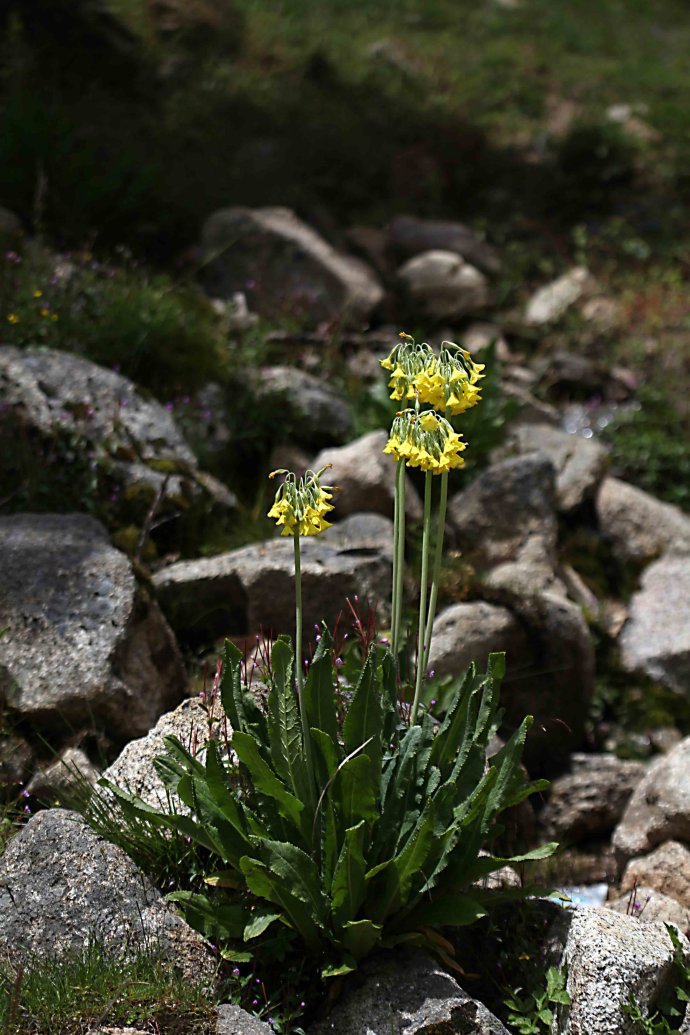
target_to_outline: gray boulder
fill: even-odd
[[[393,518],[395,493],[396,465],[383,451],[388,439],[387,433],[382,430],[372,432],[344,446],[322,450],[313,461],[314,470],[318,470],[327,464],[331,466],[324,480],[338,487],[334,517],[339,518],[364,511],[381,514],[389,518]],[[406,513],[410,518],[420,519],[422,515],[422,504],[416,490],[408,477],[405,492]]]
[[[649,887],[665,895],[690,908],[690,849],[680,842],[671,840],[663,843],[647,855],[632,859],[627,865],[623,874],[620,887],[622,892],[628,892],[636,885]]]
[[[282,415],[287,437],[305,446],[317,448],[324,445],[343,442],[350,435],[352,420],[348,405],[344,399],[319,378],[293,367],[284,366],[262,367],[252,378],[252,389],[258,404],[271,408]]]
[[[30,442],[32,450],[46,443],[60,443],[68,458],[80,460],[94,471],[107,470],[109,483],[116,483],[110,504],[124,506],[138,519],[143,518],[159,493],[163,507],[186,510],[195,502],[229,508],[236,506],[236,498],[223,484],[199,469],[197,461],[170,414],[160,403],[143,398],[129,379],[69,352],[0,347],[0,435],[10,442],[17,437]],[[12,464],[14,457],[7,454],[4,462],[0,456],[0,471],[8,465],[11,479],[17,476]],[[46,486],[50,486],[51,468],[45,470]],[[64,477],[64,471],[56,470],[54,475]]]
[[[292,539],[280,537],[213,557],[176,563],[156,573],[153,580],[164,612],[179,635],[203,641],[222,635],[256,633],[262,628],[276,633],[294,631],[294,551]],[[384,623],[388,612],[392,566],[392,522],[380,515],[360,514],[350,516],[321,535],[303,539],[301,549],[301,565],[305,630],[325,620],[332,629],[339,613],[347,608],[346,598],[356,596],[377,603]]]
[[[638,884],[633,891],[617,896],[607,901],[606,906],[614,912],[638,918],[647,922],[654,920],[673,924],[679,932],[684,933],[688,930],[690,923],[690,910],[672,897],[661,892],[654,888],[644,884]]]
[[[640,588],[631,599],[628,619],[619,637],[620,655],[623,666],[630,672],[642,672],[680,694],[690,696],[690,548],[686,554],[665,555],[645,569]]]
[[[643,1011],[652,1009],[656,999],[672,978],[673,944],[662,922],[621,915],[603,907],[575,910],[565,917],[568,928],[562,962],[567,968],[566,988],[571,998],[571,1006],[560,1006],[552,1031],[556,1035],[628,1035],[635,1030],[632,1021],[621,1010],[632,994]],[[683,944],[688,951],[687,943],[683,937]]]
[[[623,863],[634,857],[647,854],[657,846],[669,840],[690,841],[690,736],[669,752],[656,760],[650,765],[645,776],[637,786],[613,835],[613,844],[619,861]]]
[[[520,454],[536,452],[543,453],[551,459],[556,470],[556,497],[558,509],[566,513],[575,509],[594,494],[604,474],[607,461],[607,450],[602,444],[594,440],[571,434],[545,423],[520,423],[511,429],[505,449]]]
[[[678,508],[662,502],[640,489],[616,478],[606,477],[602,483],[596,498],[596,510],[600,531],[609,541],[615,555],[620,561],[644,564],[671,550],[690,550],[690,517]]]
[[[94,786],[101,773],[79,747],[67,747],[54,760],[34,773],[27,786],[27,792],[44,802],[54,802],[62,804],[73,802],[81,795],[86,785]]]
[[[204,280],[210,295],[230,299],[238,291],[245,293],[250,309],[272,319],[288,316],[307,318],[312,325],[323,321],[364,325],[383,297],[383,290],[373,272],[361,260],[339,254],[317,233],[287,208],[250,208],[235,207],[217,211],[208,218],[202,229],[202,247],[204,258]]]
[[[129,742],[115,761],[103,771],[102,778],[141,798],[148,804],[157,808],[167,808],[168,793],[153,764],[155,758],[165,753],[165,736],[175,736],[191,754],[203,761],[204,749],[209,736],[209,712],[198,698],[184,700],[174,711],[162,715],[154,727],[143,737]],[[215,732],[223,734],[225,727],[220,709],[216,708],[210,713]],[[178,812],[186,808],[179,801],[175,804]]]
[[[0,642],[0,695],[19,717],[45,727],[79,728],[94,722],[107,725],[110,735],[132,737],[148,731],[160,714],[181,700],[186,688],[186,675],[173,634],[158,607],[139,590],[128,558],[110,545],[105,528],[94,519],[84,515],[21,515],[0,518],[0,626],[8,630]]]
[[[121,958],[153,948],[189,976],[212,975],[216,967],[209,947],[180,917],[122,850],[95,834],[77,813],[54,809],[37,813],[10,843],[0,861],[0,957],[10,958],[47,957],[53,959],[81,951],[95,941],[107,952]]]
[[[508,1035],[507,1029],[483,1004],[471,998],[446,971],[426,954],[419,952],[412,954],[379,956],[362,966],[365,984],[344,994],[329,1017],[309,1028],[307,1035],[441,1035]]]
[[[620,820],[626,805],[635,788],[646,772],[645,764],[632,760],[622,760],[613,755],[574,753],[570,758],[569,772],[553,780],[549,789],[547,802],[540,815],[540,821],[550,837],[572,844],[590,838],[600,837],[611,832]]]
[[[535,720],[527,742],[526,757],[528,768],[547,772],[561,766],[564,753],[579,747],[582,743],[587,705],[593,689],[594,673],[594,652],[586,625],[579,609],[569,601],[557,595],[545,593],[526,599],[515,598],[505,607],[479,602],[457,604],[441,613],[435,622],[430,655],[430,667],[438,675],[460,675],[473,659],[482,671],[489,651],[505,651],[507,668],[502,693],[508,727],[514,727],[529,713]]]
[[[223,1004],[218,1007],[218,1013],[216,1027],[216,1035],[272,1035],[273,1028],[249,1014],[238,1005]]]
[[[542,453],[532,453],[493,464],[467,488],[450,499],[448,510],[449,524],[456,530],[458,543],[465,557],[483,573],[487,582],[494,587],[529,594],[547,591],[566,593],[555,575],[557,559],[556,473],[552,461]]]
[[[500,258],[495,248],[479,238],[470,228],[459,222],[422,219],[407,216],[398,216],[387,226],[387,240],[389,248],[401,258],[410,258],[424,252],[440,250],[457,254],[486,273],[496,273],[500,268]]]
[[[489,302],[489,286],[485,275],[454,252],[439,250],[434,250],[421,253],[407,261],[397,272],[398,279],[408,299],[412,312],[436,321],[454,320],[484,308]]]

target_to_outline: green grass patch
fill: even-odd
[[[128,1026],[174,1035],[206,1035],[215,1030],[215,995],[211,988],[181,977],[170,964],[165,964],[150,954],[142,954],[130,960],[117,959],[107,955],[99,945],[93,945],[79,954],[62,960],[34,960],[25,966],[0,964],[0,1030],[6,1035],[81,1035],[86,1031],[102,1024]]]

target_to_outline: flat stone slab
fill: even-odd
[[[179,562],[157,572],[153,579],[164,612],[180,635],[211,639],[222,635],[255,633],[272,630],[275,634],[294,631],[294,546],[291,538],[278,538],[201,560]],[[392,566],[392,521],[377,514],[357,514],[347,518],[318,536],[302,539],[301,564],[304,608],[304,628],[308,630],[325,620],[332,630],[340,612],[350,614],[345,598],[376,601],[382,622],[386,622],[389,606]]]

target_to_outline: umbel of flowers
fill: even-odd
[[[392,649],[395,657],[399,656],[402,619],[402,599],[405,533],[405,467],[416,467],[426,472],[425,486],[416,680],[411,715],[412,723],[417,719],[424,672],[428,664],[441,566],[449,471],[463,466],[464,459],[461,454],[466,446],[448,420],[477,404],[481,400],[479,382],[483,375],[484,365],[474,363],[469,353],[452,342],[443,341],[438,356],[427,343],[418,343],[404,332],[388,357],[381,361],[382,367],[390,372],[391,399],[413,401],[415,405],[399,412],[394,419],[389,439],[384,451],[397,461],[394,525],[394,558],[392,604]],[[431,585],[427,607],[431,526],[432,484],[434,475],[441,475]]]

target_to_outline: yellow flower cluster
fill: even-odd
[[[457,415],[475,405],[481,398],[477,382],[483,375],[484,365],[474,363],[467,351],[450,342],[443,342],[443,347],[438,358],[427,343],[416,344],[410,336],[402,334],[403,342],[397,344],[381,363],[382,367],[391,371],[388,387],[392,389],[390,397],[396,401],[417,399],[421,404],[428,404],[440,411],[452,415]]]
[[[408,409],[398,414],[394,420],[389,440],[383,451],[397,460],[404,460],[407,467],[416,467],[434,474],[442,474],[464,465],[464,459],[460,454],[467,446],[445,418],[433,411],[426,411],[417,415],[414,410]]]
[[[330,522],[326,521],[324,515],[333,510],[333,505],[328,502],[332,497],[331,486],[321,486],[319,479],[325,468],[317,473],[309,472],[298,481],[293,473],[282,470],[272,472],[269,477],[273,477],[279,474],[287,474],[286,478],[277,491],[275,500],[267,516],[276,520],[277,526],[282,526],[281,536],[308,536],[318,534],[331,526]]]

